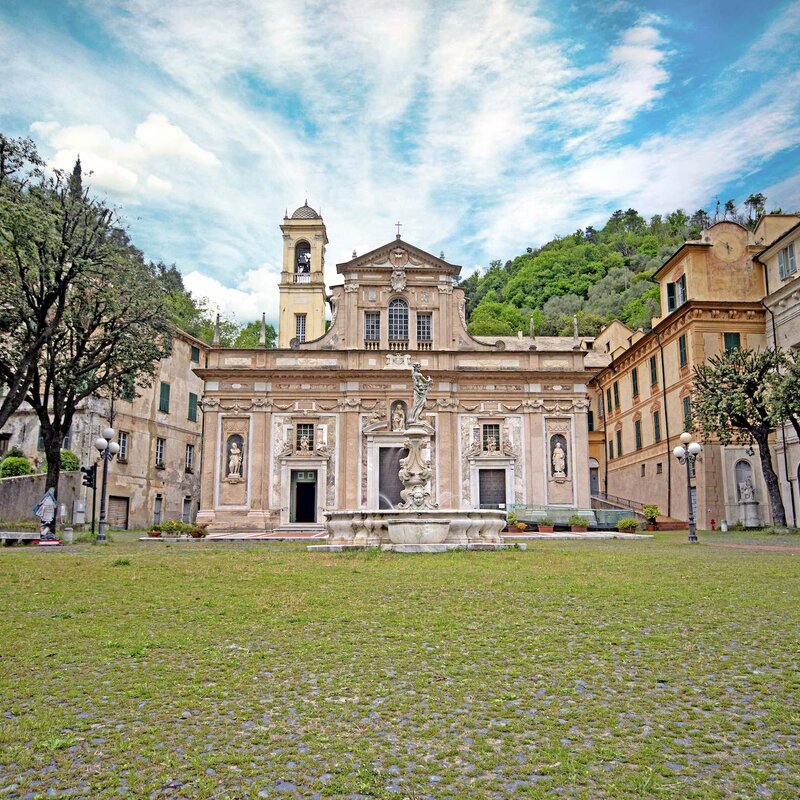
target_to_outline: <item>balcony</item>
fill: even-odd
[[[365,340],[364,344],[365,350],[380,350],[380,344],[379,340]]]
[[[409,343],[407,339],[405,340],[389,340],[389,350],[396,351],[405,351],[409,350]]]
[[[432,341],[417,341],[417,349],[421,351],[432,351]]]
[[[311,275],[307,273],[293,273],[293,279],[294,283],[299,284],[307,284],[311,283]]]

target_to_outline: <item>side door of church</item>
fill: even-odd
[[[483,509],[490,509],[505,508],[506,502],[506,469],[479,469],[479,506]]]

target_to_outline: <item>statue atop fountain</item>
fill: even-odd
[[[422,421],[420,418],[421,414],[425,407],[427,396],[432,384],[432,378],[423,376],[421,370],[421,366],[419,362],[415,362],[412,366],[413,398],[413,402],[410,414],[408,420],[408,426],[418,424]]]

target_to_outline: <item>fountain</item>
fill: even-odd
[[[326,544],[309,546],[308,550],[337,551],[374,547],[404,553],[439,552],[455,549],[497,550],[509,547],[502,540],[501,533],[506,523],[505,511],[496,510],[440,509],[432,496],[430,456],[433,428],[421,419],[432,382],[431,378],[422,375],[419,362],[412,365],[414,400],[408,419],[403,421],[405,438],[403,445],[409,454],[400,461],[399,478],[404,487],[400,493],[400,503],[393,509],[326,511],[328,536]]]

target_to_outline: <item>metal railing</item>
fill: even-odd
[[[601,491],[597,491],[592,494],[593,498],[613,503],[619,505],[626,506],[632,510],[641,512],[644,508],[644,504],[630,499],[621,497]]]

